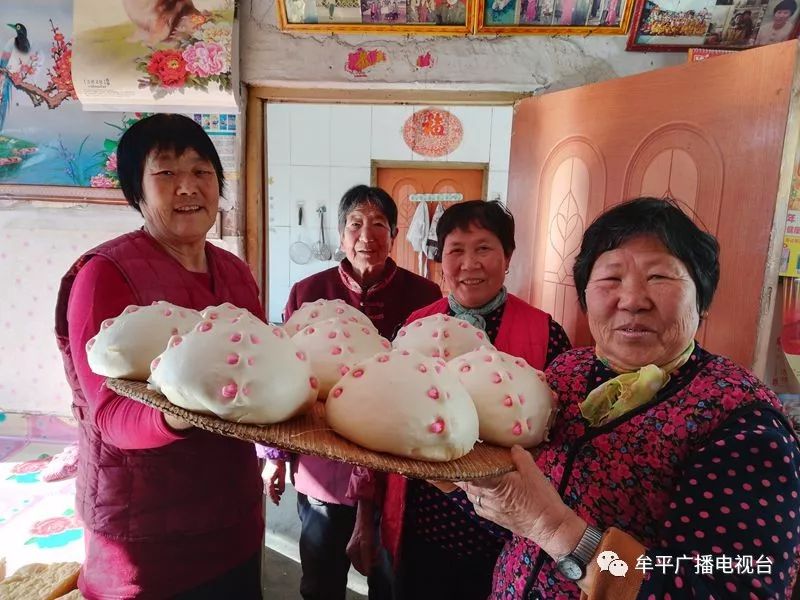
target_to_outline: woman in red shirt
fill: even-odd
[[[78,585],[85,598],[234,598],[246,600],[260,598],[259,559],[263,534],[262,485],[253,445],[191,428],[189,424],[110,391],[88,365],[85,347],[106,319],[118,316],[129,305],[148,305],[159,299],[196,310],[228,301],[264,318],[257,287],[246,265],[239,258],[206,242],[206,235],[216,221],[223,180],[222,165],[213,144],[199,125],[184,116],[159,114],[135,123],[120,139],[117,158],[120,183],[128,203],[144,217],[143,228],[100,245],[81,256],[62,280],[56,311],[56,334],[73,394],[73,411],[79,424],[80,438],[76,506],[85,525],[86,555]]]

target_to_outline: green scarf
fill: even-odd
[[[602,384],[590,392],[587,397],[580,405],[580,412],[593,428],[599,426],[615,419],[631,410],[648,402],[668,383],[671,373],[686,363],[696,347],[693,340],[690,345],[675,359],[662,367],[652,364],[646,365],[633,372],[614,367],[609,361],[599,356],[599,360],[614,371],[620,374]]]
[[[505,303],[507,298],[507,291],[503,286],[497,296],[488,303],[483,306],[476,308],[467,308],[461,305],[455,298],[451,292],[448,297],[449,307],[452,311],[455,318],[465,321],[480,329],[485,331],[486,323],[484,316],[489,314]]]

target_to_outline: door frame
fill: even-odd
[[[404,161],[372,159],[370,162],[370,186],[377,186],[377,170],[383,168],[389,168],[439,170],[447,169],[450,170],[479,170],[483,171],[482,197],[486,198],[488,191],[489,163],[479,162],[458,162],[436,161]]]
[[[267,144],[265,111],[267,103],[356,104],[437,106],[512,106],[519,100],[535,94],[526,92],[438,89],[418,89],[394,88],[388,89],[324,88],[271,86],[247,86],[244,114],[244,159],[242,167],[245,175],[239,183],[238,197],[245,199],[224,221],[227,228],[244,234],[244,258],[255,278],[260,290],[263,306],[269,306],[269,290],[266,266],[269,262],[269,229],[263,225],[269,220],[268,203],[264,201],[265,185],[269,177],[267,162]],[[417,168],[429,161],[414,163]],[[453,168],[462,163],[446,163]],[[485,186],[489,176],[484,176]]]

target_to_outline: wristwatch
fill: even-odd
[[[600,543],[603,533],[596,527],[589,525],[584,532],[578,544],[574,550],[557,561],[557,568],[566,578],[572,581],[578,581],[585,577],[588,564]]]

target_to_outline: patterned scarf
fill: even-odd
[[[671,373],[686,363],[696,347],[693,340],[688,347],[675,359],[662,367],[652,364],[646,365],[635,371],[629,371],[615,367],[608,360],[598,356],[601,362],[619,375],[605,382],[590,392],[587,397],[580,405],[580,412],[593,428],[615,419],[631,410],[648,402],[669,382]]]
[[[455,298],[451,292],[448,297],[449,307],[453,313],[454,317],[469,323],[478,328],[485,331],[486,323],[484,316],[489,314],[504,304],[507,298],[507,290],[503,286],[497,296],[488,303],[481,307],[475,308],[467,308],[461,305]]]

